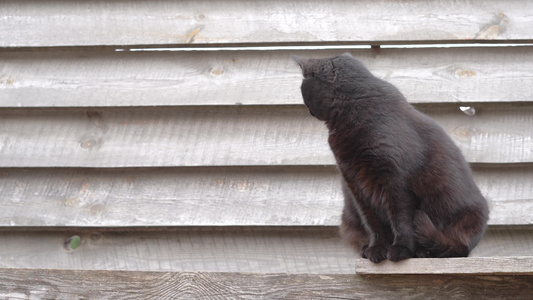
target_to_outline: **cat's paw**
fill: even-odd
[[[398,245],[392,245],[389,249],[387,255],[387,259],[395,262],[410,258],[412,258],[414,255],[413,251],[405,247]]]
[[[375,246],[367,247],[367,248],[363,250],[363,257],[367,258],[368,259],[374,263],[378,263],[386,259],[387,252],[387,248],[379,245]]]
[[[362,248],[361,253],[361,257],[366,259],[367,258],[365,254],[366,249],[368,248],[368,243],[366,246],[365,244]]]

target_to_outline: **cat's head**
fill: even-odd
[[[315,116],[318,120],[326,121],[330,120],[333,111],[339,100],[335,98],[336,91],[342,90],[344,85],[349,82],[353,82],[353,77],[354,71],[358,71],[361,67],[364,72],[368,72],[361,63],[354,58],[348,53],[334,57],[321,59],[305,58],[293,55],[293,59],[298,63],[302,70],[304,78],[301,86],[301,90],[304,102],[308,108],[311,115]]]
[[[308,107],[310,114],[320,120],[324,121],[328,120],[334,98],[334,90],[333,85],[335,78],[335,68],[330,59],[309,59],[293,55],[293,59],[298,63],[302,70],[304,78],[301,87],[301,91],[305,105]]]

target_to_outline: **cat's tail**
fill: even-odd
[[[419,245],[419,247],[416,251],[416,255],[419,257],[467,257],[471,249],[469,242],[465,243],[451,238],[445,235],[444,233],[437,229],[427,214],[420,210],[416,210],[414,217],[414,223],[415,239]]]

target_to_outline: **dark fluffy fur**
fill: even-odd
[[[385,259],[397,261],[413,257],[466,257],[483,235],[486,228],[489,212],[487,202],[475,184],[468,164],[458,148],[440,126],[410,105],[399,91],[391,84],[373,76],[363,64],[349,54],[323,59],[306,59],[294,56],[303,71],[304,78],[301,88],[304,101],[311,114],[326,124],[329,130],[329,143],[343,177],[343,191],[346,199],[342,217],[341,233],[348,242],[361,251],[363,257],[377,263]]]

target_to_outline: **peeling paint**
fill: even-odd
[[[506,31],[506,27],[509,21],[509,19],[504,13],[500,12],[494,16],[494,18],[479,31],[475,38],[478,39],[482,39],[489,40],[497,38],[498,36],[502,34]]]
[[[458,70],[454,73],[459,77],[472,77],[476,75],[476,72],[473,70]]]
[[[210,74],[214,76],[219,76],[223,74],[224,72],[223,68],[215,67],[211,69]]]
[[[203,24],[202,26],[200,26],[191,31],[190,33],[185,36],[185,43],[188,44],[193,43],[195,38],[200,32],[203,28]]]

